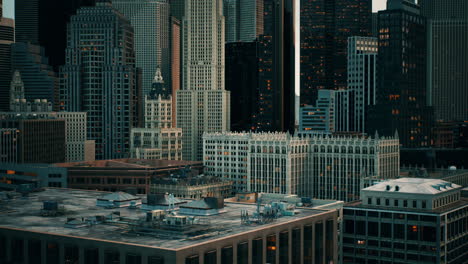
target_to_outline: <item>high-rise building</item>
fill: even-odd
[[[1,128],[0,131],[0,163],[17,163],[18,155],[17,153],[18,149],[18,139],[19,131],[15,128]]]
[[[52,111],[52,103],[45,99],[37,99],[29,100],[25,99],[25,94],[24,89],[25,91],[24,83],[18,70],[15,70],[11,83],[10,88],[10,111],[15,112],[47,112]]]
[[[434,116],[436,120],[445,121],[463,121],[468,120],[468,104],[466,98],[468,98],[468,67],[466,62],[468,61],[468,52],[466,48],[468,45],[468,2],[457,0],[420,0],[421,14],[428,18],[428,89],[429,102],[434,109]]]
[[[348,62],[347,70],[348,78],[348,89],[351,97],[349,113],[350,123],[351,124],[350,131],[359,132],[365,132],[366,124],[366,118],[368,107],[376,104],[376,83],[378,44],[378,39],[371,37],[350,37],[348,40],[348,52],[347,50]]]
[[[171,17],[171,72],[172,94],[172,126],[176,128],[176,96],[177,92],[181,89],[182,80],[181,69],[181,58],[182,60],[181,51],[181,36],[182,38],[181,29],[181,21],[174,17]]]
[[[7,111],[9,107],[9,90],[11,79],[12,74],[11,69],[11,44],[13,44],[15,40],[15,23],[13,19],[5,18],[0,16],[0,111]]]
[[[67,46],[67,25],[70,21],[70,17],[75,14],[77,9],[82,6],[92,6],[97,0],[69,0],[65,1],[43,0],[15,0],[15,14],[16,36],[16,42],[23,42],[41,46],[45,48],[45,54],[49,59],[51,64],[56,71],[59,66],[66,64],[65,55],[65,50]]]
[[[427,106],[427,66],[426,19],[420,13],[419,7],[414,0],[388,0],[386,10],[379,12],[379,47],[377,61],[378,68],[377,89],[377,105],[371,108],[367,129],[368,133],[374,133],[376,129],[382,135],[392,135],[396,129],[399,133],[401,143],[405,148],[420,147],[426,147],[431,144],[432,108]]]
[[[172,119],[173,101],[171,92],[167,87],[161,74],[161,72],[158,68],[154,77],[151,90],[144,98],[144,128],[132,128],[130,139],[130,155],[132,158],[145,159],[182,160],[182,129],[174,127]]]
[[[25,99],[30,100],[39,99],[45,99],[53,104],[55,110],[58,108],[59,94],[59,81],[56,74],[49,64],[49,61],[45,54],[45,50],[40,46],[28,43],[18,42],[11,45],[11,61],[12,71],[19,71],[19,72],[24,83],[24,91]]]
[[[223,6],[225,19],[226,37],[225,39],[226,43],[237,42],[251,42],[257,39],[259,35],[262,35],[264,31],[264,0],[224,0]]]
[[[175,17],[177,20],[182,21],[184,16],[185,16],[185,7],[187,0],[169,0],[170,6],[170,10],[171,16]]]
[[[350,137],[323,135],[292,136],[288,133],[214,133],[204,135],[204,156],[205,174],[232,181],[234,191],[239,192],[245,191],[288,194],[295,194],[305,197],[349,201],[358,200],[361,188],[379,180],[399,177],[399,143],[397,135],[390,138],[380,138],[377,134],[374,138],[366,137]]]
[[[134,30],[134,42],[136,58],[136,66],[142,69],[142,88],[143,96],[148,94],[151,89],[152,80],[154,76],[155,70],[159,67],[169,90],[171,87],[171,46],[170,29],[171,25],[169,4],[167,1],[153,0],[112,0],[112,6],[128,18],[130,21]]]
[[[16,116],[9,118],[0,117],[0,129],[7,128],[13,128],[18,131],[17,140],[17,150],[16,148],[17,157],[16,161],[19,163],[51,163],[64,162],[66,154],[66,144],[65,120],[44,119],[39,119],[36,117],[30,117]]]
[[[201,160],[203,155],[203,147],[202,136],[203,132],[221,132],[230,130],[230,92],[225,90],[225,67],[224,18],[222,14],[222,0],[188,0],[185,4],[185,13],[183,21],[183,89],[177,92],[177,126],[183,130],[183,160]]]
[[[361,201],[350,202],[344,206],[341,242],[341,263],[424,263],[445,264],[465,263],[468,256],[467,251],[460,249],[466,247],[466,243],[468,215],[468,202],[465,198],[461,198],[461,186],[440,179],[406,178],[402,178],[394,180],[385,181],[361,190]]]
[[[264,0],[264,34],[259,36],[259,99],[258,110],[255,118],[256,122],[255,129],[258,131],[294,131],[297,127],[299,123],[299,107],[300,85],[299,65],[300,57],[299,37],[300,31],[299,26],[299,2],[291,0]]]
[[[335,131],[335,108],[336,101],[335,97],[336,91],[332,90],[320,90],[318,93],[318,98],[316,102],[315,106],[305,106],[301,107],[301,111],[299,127],[299,133],[315,134],[317,133],[330,134]]]
[[[345,89],[347,86],[347,43],[348,37],[355,36],[370,36],[371,32],[371,27],[372,1],[366,0],[319,0],[315,1],[307,0],[301,0],[301,19],[300,17],[301,28],[301,105],[310,105],[314,103],[317,98],[317,91],[321,89]]]
[[[87,136],[89,140],[95,140],[96,146],[96,159],[117,158],[128,157],[130,138],[130,128],[138,124],[138,108],[137,99],[140,89],[138,81],[138,72],[135,67],[135,57],[133,43],[133,30],[129,21],[108,2],[100,2],[94,7],[84,7],[79,9],[77,15],[72,16],[68,29],[67,63],[61,67],[60,102],[60,111],[87,112]]]
[[[259,41],[251,42],[234,42],[226,44],[226,90],[231,91],[231,106],[242,105],[235,111],[231,111],[231,131],[249,131],[255,129],[254,121],[254,117],[260,102],[258,94],[259,74],[259,63],[261,63],[258,58]]]

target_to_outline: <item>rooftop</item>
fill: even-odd
[[[149,169],[162,168],[167,167],[180,166],[201,165],[201,162],[191,161],[164,160],[156,160],[134,159],[116,159],[112,160],[100,160],[85,162],[79,162],[59,163],[53,164],[58,167],[77,168],[84,168],[88,167],[97,168],[109,168],[142,169]]]
[[[362,190],[365,191],[392,192],[415,194],[437,194],[450,191],[461,188],[461,186],[442,180],[436,179],[414,178],[399,178],[401,179],[396,179],[382,182],[372,186],[366,188]]]
[[[8,200],[0,201],[0,228],[8,228],[67,236],[82,237],[93,240],[110,241],[114,243],[122,243],[175,250],[193,246],[197,244],[260,229],[268,228],[295,220],[298,220],[325,213],[330,211],[317,209],[297,208],[292,216],[283,216],[264,224],[256,224],[246,225],[241,223],[241,211],[247,211],[251,216],[256,210],[257,204],[229,203],[224,204],[225,212],[220,214],[207,217],[201,216],[196,216],[199,226],[185,230],[192,233],[189,237],[174,235],[173,231],[169,232],[148,228],[140,232],[134,232],[129,226],[147,217],[146,212],[139,209],[123,208],[116,208],[108,209],[96,206],[96,199],[110,193],[104,192],[69,189],[60,189],[50,188],[40,192],[30,193],[28,197],[18,197]],[[41,211],[44,201],[57,201],[61,211],[61,215],[44,217]],[[78,225],[74,228],[70,228],[77,219],[109,219],[109,215],[114,215],[114,221],[108,221],[87,226]],[[69,225],[65,226],[68,220]]]

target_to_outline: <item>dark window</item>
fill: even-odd
[[[381,204],[380,199],[381,198],[377,198],[377,202],[376,200],[377,205],[380,205]]]
[[[307,225],[305,226],[304,227],[304,263],[308,264],[312,264],[313,263],[313,259],[312,258],[313,254],[312,241],[313,243],[312,236],[313,234],[312,227],[311,225]]]
[[[252,263],[262,263],[263,259],[263,242],[262,238],[258,238],[253,240],[252,241]]]
[[[404,225],[402,224],[394,224],[394,238],[397,239],[405,239],[405,232]]]
[[[344,222],[345,233],[352,234],[354,234],[354,221],[352,220],[345,220]]]
[[[413,201],[412,204],[413,202],[413,208],[417,208],[417,201]]]
[[[217,254],[216,250],[211,250],[213,251],[206,252],[204,255],[204,263],[207,264],[216,264],[217,262]]]
[[[407,216],[408,220],[414,221],[418,221],[419,220],[419,216],[417,215],[412,214],[408,214]]]
[[[232,246],[228,246],[221,249],[221,263],[232,264],[233,262],[233,248]]]
[[[108,250],[109,251],[105,251],[104,256],[105,257],[104,260],[105,264],[120,264],[120,252],[116,251],[112,251]]]
[[[431,226],[423,226],[421,227],[422,239],[424,241],[431,242],[435,242],[436,240],[436,228]]]
[[[90,249],[85,249],[84,254],[84,263],[89,264],[99,264],[99,252],[97,248],[94,248]]]
[[[46,253],[46,262],[52,264],[58,264],[59,262],[59,247],[57,243],[50,242],[45,245],[47,246]]]
[[[368,222],[368,236],[377,236],[379,235],[379,231],[378,224],[377,222]]]
[[[23,246],[24,241],[21,239],[12,239],[11,244],[12,261],[22,262],[24,257]]]
[[[240,264],[247,264],[248,262],[248,242],[241,242],[243,243],[239,243],[237,247],[237,263]]]
[[[415,225],[407,225],[407,239],[410,240],[418,240],[419,226]]]
[[[372,211],[368,211],[368,217],[373,217],[378,218],[378,212]]]
[[[197,255],[191,255],[193,256],[186,257],[185,264],[199,264],[199,256]]]
[[[365,221],[356,221],[356,234],[359,235],[366,235],[366,226]]]
[[[282,263],[287,263],[289,260],[288,250],[289,248],[289,235],[288,231],[284,231],[280,233],[279,248],[279,262]]]
[[[390,203],[389,199],[385,199],[385,205],[388,206],[390,205]]]
[[[164,258],[159,256],[149,256],[148,259],[148,264],[164,264]]]
[[[40,264],[41,262],[41,241],[39,240],[29,240],[28,248],[29,260],[29,264]]]
[[[391,224],[389,223],[381,223],[381,227],[380,232],[381,230],[381,236],[384,237],[389,238],[391,237],[392,227],[391,229]]]
[[[301,252],[300,243],[301,229],[297,228],[292,230],[292,254],[291,259],[292,257],[292,263],[299,263],[300,261],[301,254],[299,253]]]
[[[322,263],[324,245],[323,238],[323,223],[316,223],[315,226],[315,247],[314,251],[315,255],[315,262],[313,263]]]

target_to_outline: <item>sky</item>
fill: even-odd
[[[14,1],[16,0],[3,0],[4,4],[4,16],[6,17],[13,18],[14,14]],[[377,12],[376,11],[385,9],[385,6],[386,0],[372,0],[373,2],[373,12]],[[66,0],[61,0],[64,1],[68,1]]]

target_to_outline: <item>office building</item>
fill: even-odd
[[[18,154],[18,138],[19,130],[18,132],[16,128],[4,128],[0,129],[0,163],[15,163],[17,162]]]
[[[130,22],[107,2],[100,2],[94,7],[84,7],[79,9],[77,15],[72,16],[68,29],[67,63],[60,70],[61,81],[60,88],[60,111],[77,112],[87,112],[87,138],[96,142],[96,159],[120,158],[128,157],[130,144],[130,129],[139,124],[139,109],[137,99],[140,95],[139,73],[135,67],[135,60],[133,40],[134,34]]]
[[[19,163],[47,163],[64,162],[66,153],[66,143],[65,122],[64,120],[42,119],[32,119],[27,117],[15,116],[16,117],[6,118],[2,117],[0,120],[0,128],[14,128],[18,130],[17,151],[18,158],[15,160]]]
[[[11,60],[12,72],[17,71],[21,74],[21,77],[24,84],[24,92],[26,100],[42,99],[46,99],[47,101],[52,103],[54,110],[58,109],[59,81],[56,74],[53,69],[49,64],[49,61],[45,54],[45,49],[39,46],[28,43],[14,43],[11,47]]]
[[[177,127],[181,128],[183,132],[182,142],[183,146],[183,160],[201,160],[203,155],[203,147],[202,136],[203,132],[220,132],[230,130],[230,92],[224,89],[225,85],[224,24],[224,18],[222,14],[222,1],[201,0],[188,0],[185,4],[185,14],[183,20],[183,89],[177,92]]]
[[[13,44],[15,40],[15,23],[13,19],[5,18],[0,15],[0,111],[8,111],[9,107],[9,88],[11,80],[11,44]]]
[[[130,138],[130,157],[140,159],[182,160],[182,129],[178,128],[172,126],[173,111],[173,105],[172,94],[165,84],[164,80],[158,67],[158,69],[152,83],[152,88],[148,95],[144,99],[144,118],[145,128],[132,128]]]
[[[429,101],[434,110],[434,116],[436,120],[445,121],[463,121],[468,120],[468,103],[463,99],[468,97],[468,77],[466,73],[468,71],[466,63],[468,59],[468,53],[466,47],[468,44],[468,4],[466,1],[452,0],[447,1],[435,0],[421,0],[419,3],[421,7],[421,15],[428,17],[428,84],[428,93]]]
[[[260,101],[258,88],[259,80],[259,55],[259,42],[255,41],[253,42],[234,42],[226,44],[226,90],[231,91],[231,106],[241,105],[242,106],[231,112],[231,131],[247,131],[255,129],[254,120]]]
[[[321,0],[315,1],[301,0],[300,14],[301,32],[300,40],[301,44],[301,77],[300,81],[301,85],[301,106],[306,105],[313,105],[317,98],[319,89],[333,89],[338,90],[347,88],[347,45],[348,37],[355,36],[370,36],[372,27],[371,17],[372,11],[372,1],[364,0]]]
[[[379,11],[379,35],[378,66],[377,103],[375,107],[370,107],[367,133],[373,133],[377,130],[379,134],[388,136],[393,134],[396,129],[399,133],[402,146],[406,148],[427,147],[431,145],[431,129],[433,121],[433,110],[427,103],[427,48],[426,38],[427,30],[427,21],[420,13],[418,5],[412,0],[389,0],[387,4],[387,10]]]
[[[158,160],[128,159],[119,159],[115,160],[104,160],[85,162],[57,163],[53,166],[67,168],[68,184],[69,188],[96,190],[105,191],[123,191],[134,192],[140,194],[148,193],[150,184],[153,177],[159,178],[166,177],[188,167],[196,171],[198,175],[203,169],[201,162],[197,162]]]
[[[468,220],[468,201],[460,196],[462,187],[442,180],[414,178],[402,178],[395,180],[385,181],[369,187],[362,190],[362,200],[345,204],[343,211],[342,246],[341,254],[343,263],[380,263],[384,262],[399,263],[465,263],[468,253],[463,249],[467,244],[466,239],[467,233],[466,224]]]
[[[171,89],[171,65],[170,28],[171,24],[170,17],[170,9],[168,1],[150,0],[139,0],[135,1],[121,0],[112,0],[112,6],[129,19],[134,30],[135,63],[137,67],[142,69],[142,91],[143,95],[147,95],[151,89],[152,80],[158,67],[161,69],[162,75],[166,81],[167,87]]]
[[[0,163],[0,186],[2,190],[22,192],[26,192],[35,190],[39,188],[50,187],[67,188],[67,171],[63,168],[58,168],[48,164],[27,164],[5,163]]]
[[[351,98],[348,112],[350,126],[347,131],[362,132],[363,134],[366,130],[366,117],[369,106],[374,106],[376,103],[376,92],[377,82],[376,84],[377,69],[378,39],[371,37],[350,37],[348,40],[348,47],[347,51],[348,61],[348,65],[347,69],[348,75],[348,88]]]
[[[135,198],[127,194],[106,193],[91,191],[47,188],[44,192],[31,193],[25,198],[14,198],[9,201],[9,207],[14,209],[5,214],[0,220],[1,255],[0,260],[4,262],[28,262],[33,259],[46,263],[172,263],[176,264],[193,263],[338,263],[337,245],[338,240],[337,223],[338,210],[295,208],[289,204],[276,202],[262,205],[257,209],[257,205],[226,202],[218,198],[208,198],[188,202],[177,206],[173,213],[163,210],[146,211],[127,207],[108,208],[95,206],[99,199],[112,198]],[[76,214],[72,217],[63,213],[72,209]],[[43,201],[40,197],[47,197],[48,201]],[[213,214],[208,216],[204,214],[209,211]],[[17,221],[20,216],[23,221]],[[37,225],[38,218],[41,224]]]
[[[170,6],[170,10],[171,16],[175,17],[177,20],[182,21],[184,16],[185,16],[185,4],[186,0],[169,0]]]
[[[86,122],[86,112],[55,112],[47,111],[49,112],[23,111],[18,111],[16,112],[0,112],[0,118],[2,120],[19,118],[37,120],[61,120],[65,121],[65,132],[66,156],[65,161],[69,162],[88,161],[94,160],[94,153],[88,153],[92,150],[94,150],[94,142],[87,139],[86,133],[87,129]]]
[[[288,194],[295,194],[305,197],[351,201],[358,198],[362,187],[377,180],[399,177],[399,147],[398,136],[387,138],[376,137],[372,138],[353,136],[335,136],[323,135],[291,136],[287,133],[216,133],[204,135],[204,162],[206,175],[219,177],[233,182],[233,188],[235,192],[262,192]]]
[[[181,53],[181,41],[182,37],[181,30],[181,24],[180,20],[176,19],[175,17],[171,17],[171,65],[170,63],[171,68],[172,98],[172,127],[176,127],[176,97],[177,93],[181,88],[182,81],[181,68],[181,62],[182,58]]]
[[[93,6],[97,0],[70,0],[64,1],[42,0],[15,0],[15,8],[16,42],[28,43],[40,46],[45,49],[45,56],[49,58],[50,65],[57,71],[58,67],[66,63],[65,56],[65,50],[67,46],[67,25],[70,21],[70,17],[76,14],[77,9],[83,6]]]
[[[17,69],[13,74],[13,78],[11,82],[10,89],[10,111],[15,112],[48,112],[52,111],[52,103],[45,99],[33,99],[29,101],[25,98],[25,86],[20,73]]]
[[[225,36],[226,43],[237,42],[251,42],[256,40],[258,36],[263,34],[264,26],[264,0],[223,0],[223,11],[225,19],[225,29],[226,38]]]
[[[301,112],[299,126],[299,133],[310,133],[314,134],[318,133],[329,134],[333,133],[335,130],[335,103],[335,90],[320,90],[318,93],[318,98],[316,102],[315,106],[305,106],[301,107]]]

